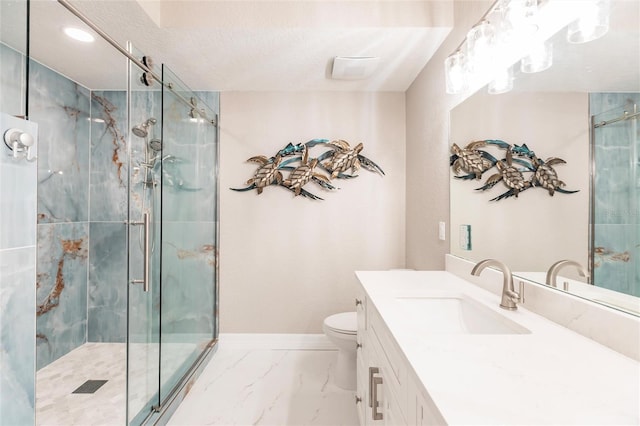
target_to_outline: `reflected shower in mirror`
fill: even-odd
[[[542,72],[530,74],[516,71],[513,91],[498,95],[489,95],[486,90],[480,90],[451,111],[450,145],[466,146],[471,140],[500,139],[514,145],[527,144],[539,158],[560,157],[567,164],[555,164],[554,168],[568,189],[579,189],[578,193],[549,195],[546,191],[530,191],[517,198],[513,197],[496,202],[488,200],[506,190],[500,184],[488,191],[475,191],[486,179],[465,181],[451,177],[451,253],[475,261],[490,257],[503,259],[517,274],[545,285],[547,270],[559,260],[572,260],[587,268],[590,278],[580,276],[576,268],[564,268],[558,273],[557,288],[638,315],[640,311],[640,252],[638,206],[640,131],[637,114],[640,102],[640,1],[612,0],[609,31],[599,39],[583,44],[568,43],[566,27],[553,36],[553,66]],[[461,243],[460,234],[468,228],[461,225],[470,225],[471,244]]]

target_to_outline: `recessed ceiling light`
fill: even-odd
[[[64,31],[66,35],[76,40],[83,42],[93,42],[95,38],[91,34],[84,30],[76,28],[70,27],[65,27]]]

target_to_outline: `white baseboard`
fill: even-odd
[[[279,350],[337,350],[337,347],[323,334],[265,334],[243,333],[221,333],[219,336],[219,345],[224,346],[229,346],[256,349]]]

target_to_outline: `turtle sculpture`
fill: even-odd
[[[450,158],[450,163],[457,178],[462,179],[480,179],[485,171],[493,167],[498,161],[492,155],[484,151],[477,149],[487,145],[487,141],[482,140],[469,143],[465,148],[460,148],[457,144],[453,143],[451,150],[453,154]],[[458,176],[462,170],[469,174],[462,176]]]
[[[321,174],[313,172],[318,163],[318,158],[313,158],[310,162],[308,159],[308,149],[305,149],[301,161],[301,165],[294,169],[287,178],[281,184],[293,191],[296,196],[301,194],[302,188],[305,185],[313,178],[324,182],[328,185],[330,185],[329,178]]]
[[[260,164],[260,168],[255,172],[254,177],[248,180],[246,188],[229,188],[235,191],[244,192],[257,189],[259,195],[269,185],[283,186],[298,195],[315,200],[323,199],[307,191],[302,187],[312,180],[324,189],[331,190],[339,189],[332,184],[330,179],[336,178],[343,179],[355,178],[357,175],[343,173],[350,169],[354,174],[361,168],[384,175],[384,171],[374,162],[360,154],[363,149],[363,143],[359,144],[353,148],[344,140],[313,139],[303,143],[294,144],[289,143],[272,157],[260,156],[252,157],[246,161]],[[315,158],[309,161],[309,149],[317,145],[322,145],[331,148]],[[320,167],[328,172],[331,177],[315,172],[316,167]],[[283,171],[291,172],[285,181],[282,176]],[[299,163],[296,168],[292,163]]]
[[[265,156],[255,156],[248,159],[247,162],[254,162],[260,164],[261,166],[256,172],[253,178],[252,178],[247,181],[247,185],[250,185],[249,189],[256,188],[258,193],[260,195],[265,187],[273,183],[281,184],[283,180],[282,174],[278,169],[282,159],[281,155],[276,155],[275,157],[269,158]]]
[[[334,148],[333,152],[329,151],[330,156],[328,161],[322,165],[331,173],[331,179],[335,179],[351,168],[352,175],[360,169],[361,165],[359,158],[359,154],[362,150],[364,146],[361,142],[353,148],[350,147],[349,143],[343,140],[335,140],[328,143]]]
[[[564,193],[574,193],[579,191],[568,191],[561,188],[566,184],[559,179],[557,173],[552,166],[556,164],[566,164],[566,162],[562,159],[554,157],[549,158],[546,160],[541,160],[534,155],[532,158],[532,164],[534,168],[534,175],[531,180],[531,185],[541,187],[547,190],[552,197],[556,191]]]
[[[506,159],[498,161],[496,165],[498,172],[488,178],[484,186],[476,189],[484,191],[491,188],[501,181],[510,189],[506,192],[491,200],[491,201],[495,201],[512,196],[518,197],[518,194],[531,186],[531,182],[526,180],[522,172],[513,166],[512,151],[508,150],[506,155]]]

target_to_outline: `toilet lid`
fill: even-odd
[[[325,325],[330,328],[338,332],[346,334],[357,334],[357,312],[346,312],[332,315],[328,317],[324,320]]]

